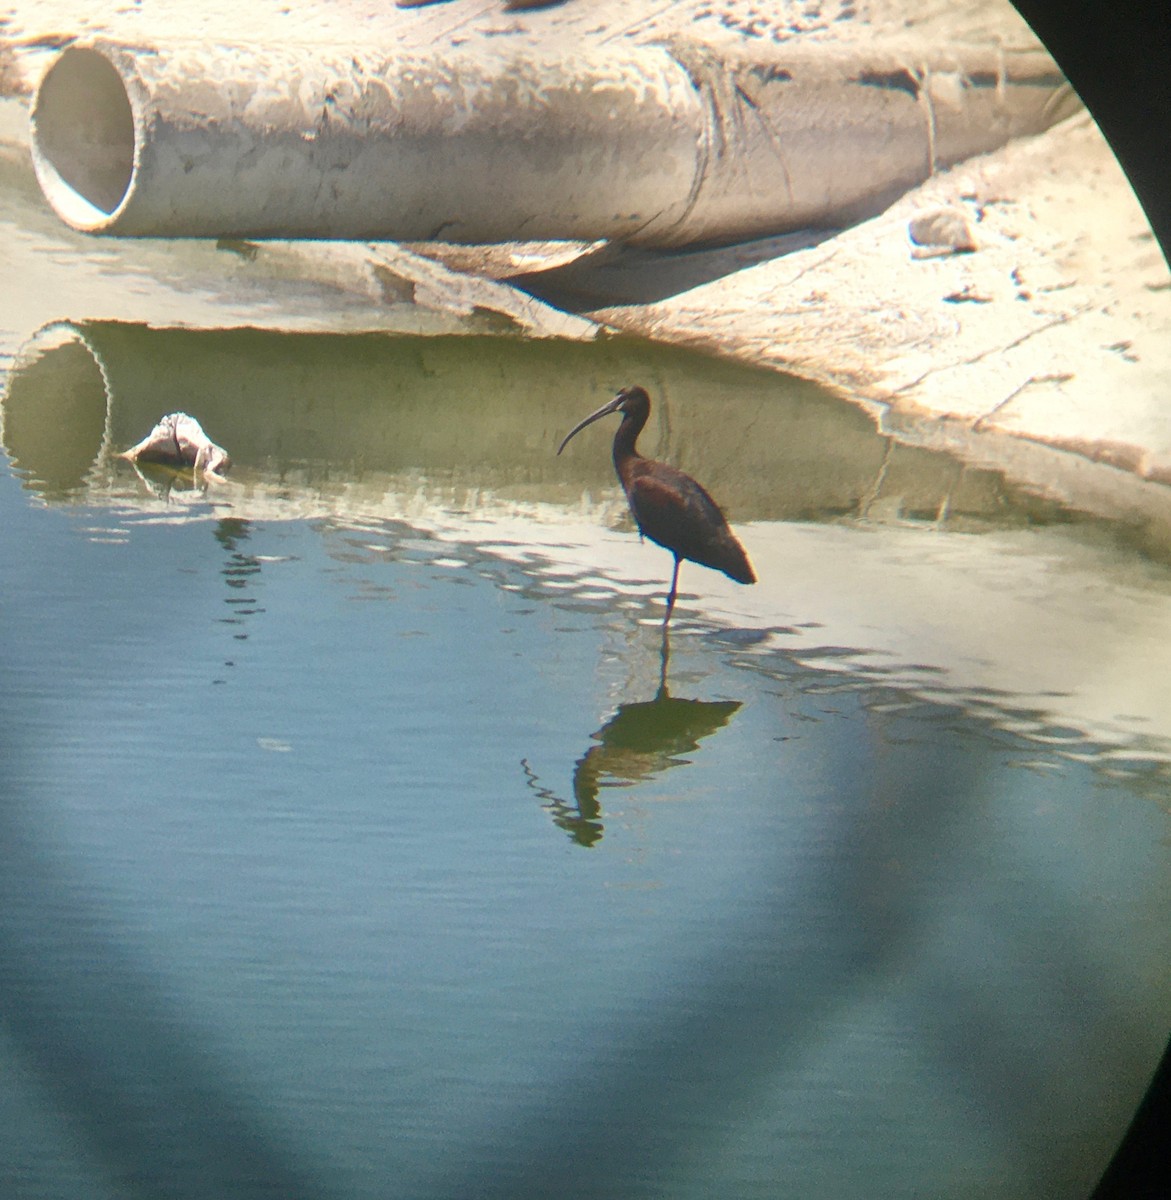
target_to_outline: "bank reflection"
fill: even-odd
[[[183,410],[196,418],[235,460],[230,483],[210,496],[219,504],[313,499],[358,486],[394,507],[404,495],[460,504],[488,494],[511,502],[571,505],[616,493],[608,454],[553,455],[559,438],[599,398],[635,381],[650,390],[655,404],[642,449],[712,484],[733,521],[867,519],[1015,525],[1054,518],[1058,507],[1008,483],[1000,472],[966,465],[947,452],[901,444],[877,432],[870,416],[810,383],[672,348],[618,338],[588,343],[496,337],[282,334],[251,330],[201,332],[102,322],[57,322],[39,331],[20,349],[0,397],[0,439],[25,487],[52,503],[180,503],[200,500],[181,474],[135,470],[118,455],[145,436],[165,412]]]
[[[604,833],[602,794],[605,789],[626,788],[649,782],[672,768],[688,765],[703,740],[727,725],[743,703],[739,701],[708,701],[671,697],[664,681],[653,700],[620,704],[612,717],[590,737],[593,743],[576,762],[572,778],[572,801],[561,799],[554,791],[541,786],[527,761],[524,765],[527,779],[554,823],[577,844],[587,848],[599,843]]]

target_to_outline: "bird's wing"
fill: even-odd
[[[655,463],[652,469],[633,474],[627,488],[628,499],[641,533],[678,556],[724,572],[741,582],[754,582],[755,574],[742,546],[731,531],[720,509],[705,489],[689,476],[665,464]]]
[[[664,470],[665,464],[657,464],[655,474],[641,474],[632,479],[628,495],[631,508],[642,532],[656,542],[687,555],[686,545],[698,539],[702,541],[726,527],[726,522],[718,507],[702,487],[688,476],[673,469]]]

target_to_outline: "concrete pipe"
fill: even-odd
[[[42,190],[62,219],[80,230],[128,235],[278,237],[475,241],[622,236],[658,223],[668,228],[682,217],[694,174],[700,103],[685,74],[666,55],[617,52],[600,63],[563,55],[517,63],[501,59],[329,53],[311,47],[279,49],[189,45],[155,51],[97,43],[66,49],[45,74],[35,98],[32,120],[33,161]]]
[[[99,42],[69,47],[53,62],[38,88],[32,115],[32,158],[44,194],[64,221],[82,231],[127,235],[337,238],[464,242],[621,239],[650,246],[729,241],[805,227],[839,224],[871,213],[942,165],[1043,129],[1071,110],[1072,94],[1045,54],[918,58],[908,53],[843,55],[816,48],[737,60],[655,47],[510,56],[465,47],[440,56],[330,52],[308,47],[275,49],[196,44],[153,50]]]

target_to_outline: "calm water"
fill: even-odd
[[[1132,1114],[1165,1042],[1171,1013],[1170,572],[1116,535],[953,460],[896,447],[807,387],[629,343],[560,347],[501,340],[196,335],[97,325],[51,330],[21,355],[6,390],[1,494],[3,805],[0,809],[0,1154],[17,1197],[523,1198],[556,1197],[1083,1197],[1090,1190]],[[644,380],[658,403],[646,446],[697,472],[731,511],[762,577],[752,590],[686,566],[664,685],[658,618],[670,560],[625,524],[601,425],[555,459],[558,437],[620,383]],[[202,494],[165,472],[144,479],[111,456],[176,407],[194,412],[236,459],[231,484]]]

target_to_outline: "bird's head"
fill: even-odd
[[[616,412],[644,423],[650,408],[649,394],[640,385],[622,389],[611,399],[576,425],[563,440],[557,451],[558,455],[574,436],[589,425],[603,417]]]

